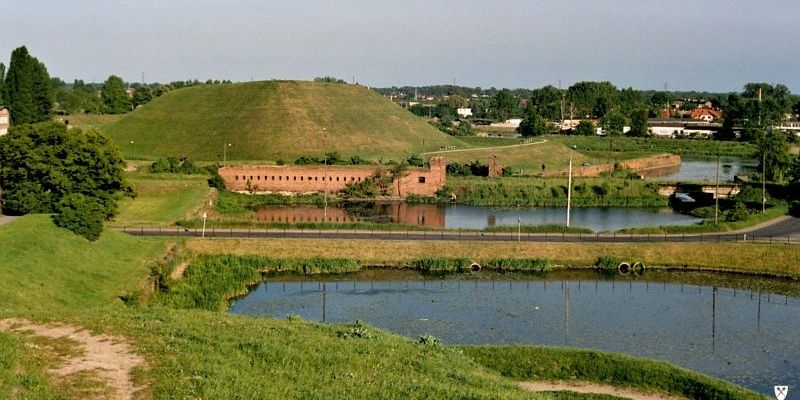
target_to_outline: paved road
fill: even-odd
[[[140,227],[119,229],[132,235],[151,236],[168,236],[222,238],[282,238],[305,239],[362,239],[385,240],[445,240],[449,241],[566,242],[640,243],[655,242],[751,242],[800,245],[800,219],[788,218],[769,225],[750,230],[733,233],[681,234],[637,234],[595,233],[591,234],[527,233],[500,232],[494,233],[476,232],[440,231],[319,230],[281,229],[223,229],[209,228],[204,233],[199,229],[169,228],[154,228]]]

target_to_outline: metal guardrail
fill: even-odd
[[[651,234],[593,233],[533,233],[439,230],[421,230],[417,231],[407,230],[311,229],[298,229],[208,228],[204,231],[200,228],[127,226],[116,229],[125,233],[138,236],[186,237],[214,239],[223,238],[253,239],[276,238],[315,239],[364,239],[387,240],[429,240],[474,241],[532,242],[643,243],[665,242],[728,243],[734,242],[785,245],[800,245],[800,236],[780,236],[743,233]]]

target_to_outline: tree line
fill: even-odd
[[[4,63],[0,63],[0,104],[10,108],[12,124],[23,124],[41,122],[51,119],[54,114],[119,114],[128,112],[172,90],[191,86],[232,83],[230,80],[208,80],[204,82],[196,80],[174,81],[167,84],[155,83],[126,83],[120,76],[110,75],[103,83],[88,83],[76,78],[71,84],[56,77],[50,77],[45,64],[30,54],[24,45],[12,51],[8,68]]]

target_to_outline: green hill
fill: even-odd
[[[391,158],[398,159],[427,150],[436,150],[443,146],[455,145],[461,149],[465,144],[443,133],[376,93],[362,86],[292,81],[270,81],[220,85],[197,86],[173,91],[138,109],[106,127],[106,132],[118,143],[127,159],[150,159],[167,156],[187,156],[191,159],[213,161],[222,159],[223,143],[229,143],[228,160],[290,160],[302,155],[321,155],[328,151],[335,151],[344,156],[359,155],[368,159]]]

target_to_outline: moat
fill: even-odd
[[[270,276],[250,293],[232,304],[230,313],[281,318],[296,314],[305,319],[330,323],[352,322],[358,320],[415,339],[421,335],[431,334],[450,344],[527,344],[584,348],[624,353],[665,361],[727,380],[768,395],[778,382],[790,382],[800,375],[800,343],[795,339],[800,327],[800,290],[794,281],[742,277],[722,274],[647,272],[641,276],[605,276],[589,271],[558,271],[543,276],[487,273],[465,274],[436,277],[410,272],[371,271],[354,274],[327,276]]]

